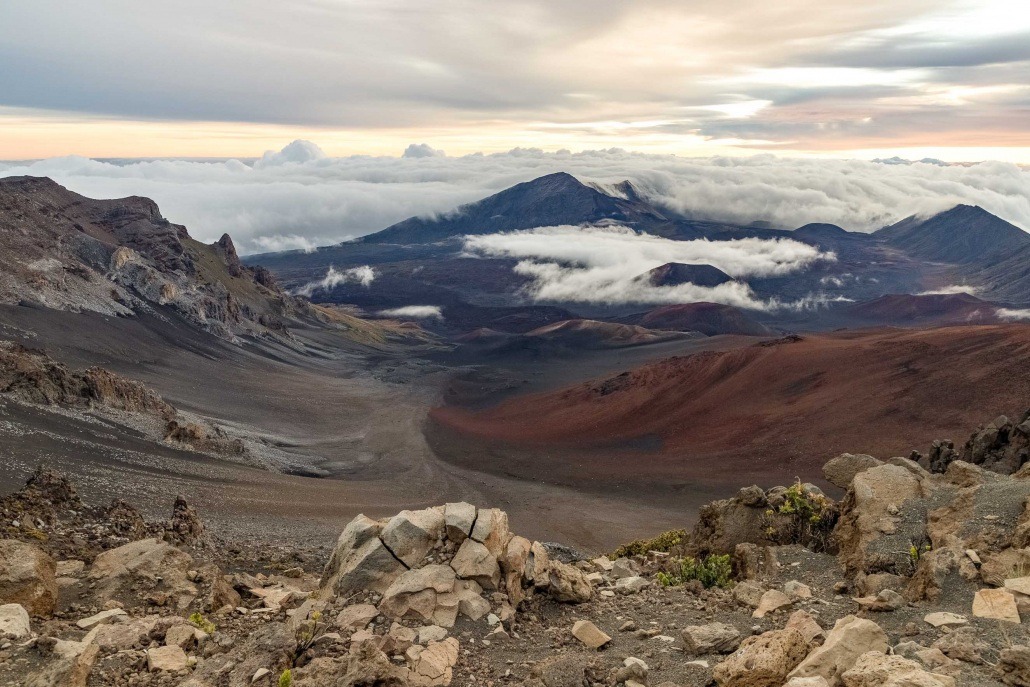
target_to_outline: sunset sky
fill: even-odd
[[[952,161],[999,160],[1030,164],[1030,12],[1024,0],[846,0],[755,2],[751,0],[507,0],[502,2],[398,0],[168,0],[158,3],[118,0],[71,3],[60,0],[7,0],[0,10],[0,160],[31,159],[75,154],[96,157],[255,157],[297,138],[314,140],[329,155],[396,155],[415,142],[456,155],[531,147],[550,151],[612,148],[693,156],[772,152],[786,156],[939,158]]]

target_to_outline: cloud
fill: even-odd
[[[629,178],[649,199],[690,216],[747,223],[760,218],[787,229],[813,222],[829,222],[851,230],[869,231],[915,213],[932,213],[959,203],[976,204],[1024,228],[1030,227],[1030,171],[1002,162],[944,166],[920,163],[891,165],[855,160],[792,159],[773,156],[689,158],[611,150],[548,153],[523,148],[500,154],[422,158],[372,157],[318,158],[259,166],[238,160],[200,162],[180,160],[105,162],[79,157],[64,157],[26,163],[0,163],[0,176],[25,175],[49,176],[72,190],[91,197],[112,198],[139,195],[154,198],[166,218],[185,225],[197,239],[210,243],[228,232],[244,255],[278,248],[275,237],[292,237],[292,247],[304,248],[306,243],[332,243],[373,232],[410,216],[443,213],[523,181],[557,171],[566,171],[585,181],[609,185]]]
[[[975,296],[982,290],[980,287],[965,285],[950,285],[922,292],[915,294],[920,296],[933,295],[945,295],[966,294]]]
[[[441,307],[432,305],[411,305],[392,309],[382,310],[378,314],[385,317],[396,318],[429,319],[442,319],[443,316]]]
[[[266,151],[262,157],[254,163],[254,167],[258,168],[280,166],[286,164],[301,164],[324,159],[326,155],[318,145],[310,141],[297,139],[278,151]]]
[[[515,272],[533,279],[526,292],[537,301],[619,304],[635,303],[648,304],[709,301],[754,309],[798,306],[794,304],[765,302],[758,299],[744,281],[733,281],[710,288],[689,284],[655,287],[640,277],[652,269],[668,262],[712,265],[738,279],[784,275],[804,269],[819,260],[835,260],[835,256],[803,243],[790,240],[743,239],[728,241],[676,241],[635,232],[625,227],[585,227],[557,226],[525,231],[464,237],[464,248],[470,255],[518,258]]]
[[[313,281],[295,290],[295,294],[309,297],[317,291],[329,291],[340,284],[352,282],[360,284],[366,288],[370,287],[377,274],[372,267],[365,265],[348,269],[341,272],[330,266],[325,277],[320,280]]]
[[[417,144],[412,143],[403,151],[402,157],[411,159],[416,158],[444,157],[447,155],[444,151],[435,149],[425,143]]]
[[[1001,308],[996,310],[996,315],[1002,319],[1017,320],[1030,320],[1030,309],[1009,309]]]

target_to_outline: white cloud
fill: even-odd
[[[803,243],[790,240],[743,239],[730,241],[678,241],[637,233],[625,226],[585,227],[557,226],[525,231],[465,237],[465,250],[472,255],[497,256],[521,259],[514,271],[534,279],[527,294],[540,301],[605,303],[610,304],[635,303],[647,304],[710,301],[754,309],[793,307],[797,305],[764,302],[756,298],[748,285],[740,280],[709,288],[690,284],[656,287],[638,278],[655,267],[670,262],[712,265],[737,278],[783,275],[806,268],[818,260],[834,260],[835,256]]]
[[[939,288],[925,291],[915,294],[920,296],[935,295],[951,295],[960,294],[977,295],[982,289],[976,286],[964,285],[949,285]]]
[[[328,157],[317,144],[306,140],[295,140],[278,151],[266,151],[262,157],[254,163],[256,168],[279,166],[286,164],[301,164],[324,159]]]
[[[403,158],[417,158],[446,157],[445,151],[435,149],[425,143],[417,144],[412,143],[406,148],[402,155]]]
[[[398,318],[427,319],[442,319],[442,307],[431,305],[411,305],[392,309],[382,310],[378,314],[385,317]]]
[[[958,203],[974,203],[1025,228],[1030,227],[1030,172],[1010,163],[989,162],[966,166],[941,166],[932,164],[888,165],[856,160],[789,159],[766,155],[742,158],[687,158],[609,150],[577,153],[516,149],[503,154],[416,158],[354,156],[343,158],[320,157],[308,146],[294,143],[262,164],[165,160],[112,163],[77,157],[54,158],[31,163],[0,163],[0,175],[45,175],[89,197],[111,198],[138,195],[153,198],[170,221],[186,225],[195,237],[208,243],[229,232],[242,254],[266,251],[275,245],[269,237],[300,237],[311,242],[330,243],[376,231],[410,216],[442,213],[520,182],[557,171],[568,171],[585,182],[609,184],[629,178],[651,199],[692,216],[742,222],[763,219],[788,229],[810,222],[830,222],[852,230],[869,231],[914,213],[937,212]]]
[[[343,283],[353,282],[369,288],[377,275],[372,267],[365,265],[341,271],[336,270],[332,265],[328,268],[326,276],[322,279],[313,281],[295,290],[295,294],[310,297],[315,291],[328,291]]]
[[[1030,309],[1012,309],[1000,308],[996,310],[996,315],[1002,319],[1017,320],[1030,320]]]

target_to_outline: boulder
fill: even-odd
[[[101,624],[94,626],[82,641],[89,644],[95,644],[105,651],[120,651],[134,649],[147,646],[150,642],[150,636],[156,629],[160,618],[154,614],[139,618],[132,618],[119,623],[109,624]]]
[[[52,558],[35,546],[11,539],[0,540],[0,604],[20,604],[31,616],[48,617],[53,613],[58,595],[58,589],[56,581],[56,563]]]
[[[26,675],[24,663],[19,662],[0,664],[0,684],[18,685],[20,687],[86,687],[88,678],[100,652],[100,647],[83,642],[66,641],[48,637],[41,637],[30,650],[33,655],[29,660],[34,669]]]
[[[345,527],[338,540],[322,578],[321,587],[343,596],[366,590],[383,593],[406,568],[383,543],[379,536],[383,528],[381,524],[363,515],[358,515]]]
[[[96,582],[98,596],[106,600],[117,599],[127,605],[137,602],[141,590],[167,592],[181,608],[197,595],[197,589],[189,579],[188,571],[192,568],[193,560],[191,556],[168,543],[154,539],[143,539],[102,553],[96,557],[88,575],[89,579]]]
[[[844,453],[825,463],[822,469],[824,477],[828,482],[842,489],[848,489],[856,475],[866,470],[883,464],[881,461],[869,455]]]
[[[637,593],[651,585],[650,581],[640,576],[632,576],[618,579],[615,584],[615,589],[616,593],[627,595]]]
[[[462,543],[450,564],[458,578],[474,580],[485,589],[493,590],[498,588],[501,574],[498,559],[484,544],[469,537]]]
[[[768,614],[790,606],[792,602],[788,596],[779,590],[769,590],[764,593],[759,601],[759,603],[752,615],[755,618],[763,618]]]
[[[335,626],[345,633],[351,633],[365,628],[373,620],[379,615],[378,609],[374,606],[370,604],[356,604],[342,609],[335,619]]]
[[[539,542],[534,541],[531,546],[524,569],[524,576],[527,582],[538,588],[547,586],[549,579],[548,573],[550,558],[546,548]]]
[[[739,603],[754,608],[758,607],[766,591],[756,584],[749,582],[742,582],[735,586],[732,593],[735,600]]]
[[[1016,645],[1001,649],[996,671],[1003,684],[1018,687],[1030,687],[1030,647],[1022,645]]]
[[[382,530],[380,537],[383,543],[395,557],[401,561],[409,568],[417,566],[445,535],[445,515],[440,509],[431,508],[417,511],[404,510],[391,518]]]
[[[938,649],[950,658],[979,665],[985,663],[984,654],[991,651],[991,647],[981,638],[980,631],[970,626],[962,626],[942,636],[933,643],[932,647]]]
[[[810,649],[822,644],[825,638],[825,634],[822,628],[816,621],[812,615],[805,611],[800,610],[794,612],[787,621],[785,627],[797,630],[802,636]]]
[[[498,559],[502,557],[511,535],[509,528],[508,516],[504,511],[495,508],[487,509],[478,509],[476,520],[471,533],[470,538],[485,545],[492,555]]]
[[[98,625],[116,621],[126,617],[127,613],[122,608],[115,608],[98,613],[94,615],[77,621],[76,624],[80,629],[89,630]]]
[[[1014,595],[1006,589],[987,588],[977,592],[973,599],[972,612],[973,616],[995,619],[1020,624],[1020,619]]]
[[[452,591],[455,583],[455,572],[450,566],[433,564],[403,572],[384,593],[378,610],[388,617],[397,620],[407,617],[420,617],[425,620],[432,620],[438,605],[438,596]],[[455,616],[457,612],[457,599],[453,602]]]
[[[592,649],[597,649],[605,645],[611,641],[611,637],[602,631],[595,625],[591,622],[586,620],[580,620],[575,622],[572,628],[572,634],[577,639],[586,647]]]
[[[739,646],[741,639],[740,632],[734,627],[730,625],[716,622],[703,625],[688,626],[681,631],[686,653],[693,655],[720,654],[732,653]]]
[[[417,658],[412,662],[411,671],[419,680],[421,684],[446,686],[452,682],[452,670],[458,659],[459,653],[459,645],[457,640],[453,638],[448,638],[442,641],[432,642],[417,654]]]
[[[0,640],[12,640],[17,641],[22,640],[28,637],[30,633],[30,620],[27,611],[19,604],[5,604],[0,606]]]
[[[838,620],[827,635],[824,643],[815,649],[790,673],[790,677],[823,677],[832,685],[841,685],[841,675],[853,666],[860,656],[869,652],[886,652],[889,647],[888,639],[884,631],[874,622],[852,616],[847,616]]]
[[[148,672],[178,672],[186,669],[188,658],[181,647],[173,645],[151,648],[146,651]]]
[[[593,595],[593,588],[582,571],[572,566],[553,559],[549,564],[547,592],[555,601],[570,603],[583,603],[590,600]]]
[[[476,520],[476,507],[463,501],[458,503],[446,503],[444,511],[446,535],[449,540],[460,545],[471,534],[472,528]]]
[[[841,676],[844,687],[954,687],[955,682],[952,678],[927,672],[917,663],[899,656],[890,656],[880,652],[873,651],[861,655],[850,669]]]
[[[868,469],[856,474],[841,505],[841,515],[833,533],[839,552],[839,557],[849,577],[864,573],[888,573],[906,575],[911,573],[912,561],[909,551],[912,542],[923,540],[925,524],[925,505],[919,503],[924,495],[923,482],[910,471],[900,466],[885,464]],[[919,510],[915,513],[905,513],[906,503],[915,503]]]
[[[713,676],[719,687],[779,687],[787,681],[787,676],[804,658],[808,651],[808,646],[800,631],[794,628],[785,628],[746,638],[737,650],[724,661],[715,666]]]
[[[934,627],[950,627],[950,628],[962,626],[968,624],[968,619],[964,616],[958,614],[947,612],[933,612],[924,616],[924,621]]]

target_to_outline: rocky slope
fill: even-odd
[[[305,303],[283,292],[267,269],[243,265],[228,234],[210,246],[191,239],[185,227],[166,221],[153,201],[138,197],[110,200],[93,200],[67,190],[48,178],[11,177],[0,179],[0,303],[127,316],[168,309],[192,323],[223,338],[234,339],[241,335],[283,334],[289,320],[305,312]]]
[[[837,502],[812,485],[799,483],[767,490],[752,486],[705,507],[694,530],[670,532],[599,557],[517,536],[503,511],[458,502],[375,520],[360,515],[345,527],[326,562],[301,542],[271,542],[242,549],[222,546],[183,499],[176,499],[170,520],[148,524],[126,503],[90,507],[61,476],[40,469],[23,489],[0,500],[0,681],[32,687],[96,687],[111,685],[234,686],[503,685],[562,686],[877,687],[1026,686],[1030,678],[1030,467],[1005,475],[956,458],[943,462],[934,451],[917,459],[842,454],[825,465],[825,477],[846,492]],[[1027,427],[1000,418],[973,435],[974,458],[1010,445],[1024,451]]]

